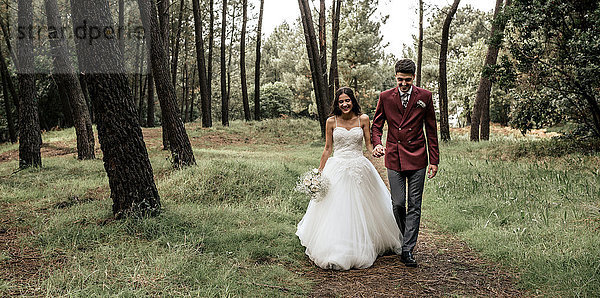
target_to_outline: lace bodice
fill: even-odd
[[[348,130],[342,127],[335,127],[333,133],[333,140],[334,156],[340,156],[357,157],[362,156],[363,140],[363,130],[359,127],[353,127],[352,129]]]

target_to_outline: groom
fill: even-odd
[[[413,255],[413,250],[416,244],[419,230],[422,198],[426,170],[428,165],[427,176],[432,179],[438,171],[439,155],[434,105],[431,92],[412,85],[415,75],[415,63],[409,59],[400,59],[395,66],[395,77],[397,86],[380,94],[372,125],[373,156],[378,157],[385,155],[385,165],[387,169],[394,215],[402,236],[403,242],[401,260],[406,266],[416,267],[417,263]],[[381,139],[384,124],[387,120],[388,126],[388,132],[385,149]]]

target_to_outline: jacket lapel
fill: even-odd
[[[412,85],[412,90],[407,107],[402,115],[401,125],[405,122],[408,116],[411,112],[414,105],[417,100],[417,99],[419,92],[417,87],[413,86]],[[399,99],[399,94],[398,97]]]
[[[398,88],[396,87],[392,95],[392,100],[394,104],[398,110],[399,115],[403,115],[405,111],[401,103],[401,100],[399,94]]]

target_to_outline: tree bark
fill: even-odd
[[[178,168],[195,164],[195,160],[189,139],[182,121],[179,114],[174,86],[171,84],[168,60],[166,56],[165,47],[163,43],[163,37],[159,29],[158,19],[156,5],[156,0],[138,0],[138,5],[140,9],[140,14],[145,28],[149,28],[150,36],[151,61],[150,63],[156,86],[162,112],[162,118],[165,123],[168,133],[169,144],[171,152],[172,162],[175,168]]]
[[[245,49],[247,18],[247,0],[243,0],[242,5],[243,13],[242,20],[242,24],[240,46],[240,75],[241,79],[242,99],[245,120],[250,122],[251,118],[250,113],[248,93],[247,87],[246,68]]]
[[[33,40],[30,38],[23,38],[17,40],[17,55],[19,63],[19,71],[18,75],[19,85],[19,104],[20,108],[19,119],[19,168],[38,167],[42,167],[40,148],[42,143],[38,114],[37,99],[35,86],[33,46]],[[33,25],[33,9],[32,0],[18,0],[18,26],[21,28],[28,28]]]
[[[65,41],[60,35],[57,28],[62,28],[62,20],[59,14],[57,0],[45,0],[45,4],[46,14],[49,32],[51,51],[53,58],[54,72],[53,76],[56,80],[57,84],[62,87],[67,97],[73,116],[73,122],[76,130],[77,142],[78,159],[85,160],[95,158],[95,142],[90,115],[81,87],[79,80],[76,75],[70,60],[70,54]]]
[[[17,116],[19,113],[19,98],[14,85],[12,78],[8,69],[8,67],[4,59],[0,59],[0,72],[2,73],[2,77],[6,84],[11,96],[13,104],[15,105]]]
[[[147,99],[146,122],[146,126],[149,127],[154,127],[155,125],[155,116],[154,118],[155,110],[155,99],[154,95],[155,91],[155,85],[154,78],[151,72],[150,71],[147,77],[147,87],[148,85],[147,94]]]
[[[220,66],[221,74],[220,72],[221,82],[221,118],[223,126],[229,126],[229,98],[227,92],[227,81],[226,56],[225,58],[226,50],[226,42],[227,4],[227,0],[223,0],[222,7],[221,37],[220,52]]]
[[[118,12],[118,28],[117,33],[118,31],[119,48],[123,56],[125,55],[125,42],[124,35],[123,37],[122,33],[124,30],[124,17],[125,13],[124,11],[125,9],[124,0],[118,0],[119,11]]]
[[[423,0],[419,0],[419,34],[418,38],[417,61],[417,66],[416,85],[417,87],[421,87],[422,68],[422,63],[423,41],[423,12],[424,14],[423,7]]]
[[[207,89],[206,90],[208,97],[207,96],[208,111],[209,111],[208,115],[210,122],[210,126],[212,126],[212,87],[213,67],[214,45],[214,0],[209,0],[209,15],[210,13],[209,22],[210,22],[209,29],[208,59],[206,67],[207,69],[206,81],[206,85]]]
[[[325,122],[327,117],[325,104],[326,92],[325,82],[323,80],[323,73],[322,64],[319,57],[319,51],[316,39],[316,37],[313,25],[312,15],[309,4],[307,0],[298,0],[306,43],[308,57],[310,65],[317,107],[320,126],[321,126],[321,134],[323,138],[325,135]]]
[[[260,112],[260,75],[261,73],[260,68],[261,58],[262,24],[263,20],[264,0],[260,0],[260,9],[257,29],[256,48],[255,70],[254,95],[254,119],[258,121],[261,117]]]
[[[440,136],[443,141],[450,141],[449,121],[448,116],[449,112],[448,107],[447,80],[447,57],[449,33],[451,22],[457,10],[460,0],[454,0],[454,1],[447,15],[443,25],[440,49],[439,68],[439,93],[440,103],[439,101],[440,109]]]
[[[195,87],[196,81],[195,83],[196,72],[196,68],[193,68],[192,77],[191,87],[190,104],[189,113],[189,117],[188,119],[193,122],[195,120],[194,117],[194,103],[195,97],[194,99],[195,93]]]
[[[180,5],[179,9],[177,29],[176,36],[174,40],[174,48],[173,55],[171,61],[171,68],[172,82],[173,86],[176,86],[176,78],[177,74],[178,62],[180,46],[180,39],[182,27],[183,19],[183,11],[185,0],[180,0]],[[197,9],[195,3],[194,8],[194,15]]]
[[[10,32],[7,28],[8,25],[3,22],[0,21],[0,26],[3,32],[3,33],[7,47],[8,50],[11,58],[16,69],[19,69],[18,58],[12,45],[10,41]]]
[[[339,27],[341,6],[341,0],[333,0],[332,9],[332,39],[331,58],[329,76],[329,89],[331,98],[333,101],[333,96],[336,90],[340,88],[338,70],[337,52],[338,48]]]
[[[330,107],[331,94],[330,89],[327,84],[328,83],[327,66],[327,58],[326,35],[326,23],[325,21],[326,17],[325,0],[320,0],[319,19],[319,58],[321,63],[322,71],[323,69],[322,78],[323,86],[325,90],[324,94],[325,96],[323,102],[325,108]],[[330,113],[325,109],[325,112]]]
[[[199,0],[192,0],[193,4],[193,11],[195,34],[195,39],[196,57],[199,76],[201,108],[202,127],[212,127],[211,105],[210,103],[211,99],[210,92],[210,79],[206,78],[210,74],[210,70],[207,75],[204,52],[205,52],[203,38],[202,19],[200,13]],[[209,64],[211,64],[211,58],[209,54]]]
[[[482,74],[477,91],[471,119],[470,140],[472,141],[489,140],[489,106],[492,83],[486,74],[486,70],[495,65],[501,44],[496,44],[490,43],[487,52]],[[504,31],[505,24],[498,24],[497,19],[502,9],[503,0],[496,0],[496,3],[491,31],[490,40],[494,39],[494,37]],[[507,0],[507,5],[511,3]]]
[[[132,215],[156,215],[160,210],[160,198],[154,180],[152,167],[149,160],[141,129],[137,117],[133,99],[125,72],[122,53],[119,52],[117,41],[113,39],[104,39],[91,44],[83,40],[76,40],[81,43],[78,49],[78,53],[81,69],[88,77],[92,94],[92,101],[97,118],[98,135],[103,153],[104,167],[107,173],[113,202],[113,212],[117,218]],[[107,0],[80,0],[71,2],[73,23],[75,28],[83,26],[85,21],[88,26],[97,26],[101,28],[114,25]]]
[[[10,78],[7,78],[3,70],[0,74],[2,79],[2,83],[4,99],[4,104],[9,132],[9,138],[12,143],[16,143],[18,141],[17,130],[16,132],[15,122],[10,102],[8,87],[8,82]],[[4,56],[3,58],[1,47],[0,48],[0,63],[4,64]]]

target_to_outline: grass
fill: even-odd
[[[458,141],[441,145],[442,157],[439,176],[427,187],[425,197],[430,200],[424,204],[425,213],[446,231],[456,234],[492,260],[518,270],[522,287],[545,294],[563,296],[597,296],[600,292],[600,224],[598,220],[600,209],[600,190],[599,153],[583,154],[569,150],[553,151],[557,145],[550,140],[533,141],[496,140],[492,142],[473,143]],[[536,158],[536,152],[545,152],[544,156]],[[502,155],[486,154],[490,152],[503,152]]]
[[[22,235],[21,244],[37,248],[44,262],[55,265],[45,267],[43,277],[25,282],[0,280],[0,297],[18,291],[47,296],[285,296],[306,296],[313,284],[300,273],[310,267],[294,232],[307,204],[307,199],[292,191],[297,176],[317,164],[323,146],[316,121],[288,119],[245,123],[235,121],[228,127],[201,128],[197,125],[187,126],[198,165],[178,171],[173,170],[168,161],[169,153],[160,149],[160,129],[144,129],[163,209],[162,215],[152,218],[133,218],[117,221],[112,220],[108,184],[101,160],[79,161],[72,155],[43,158],[44,168],[24,170],[13,174],[18,161],[0,162],[0,217],[10,219],[9,224],[31,232]],[[464,135],[453,135],[454,141],[441,145],[440,175],[427,183],[424,204],[424,220],[434,222],[436,227],[458,236],[483,255],[519,273],[520,287],[543,295],[600,296],[600,212],[600,161],[597,151],[569,152],[570,145],[557,144],[553,141],[497,136],[490,142],[470,143]],[[59,142],[74,145],[74,130],[45,132],[43,142]],[[15,145],[0,145],[0,153],[16,149]],[[11,259],[8,255],[0,254],[0,262]]]

